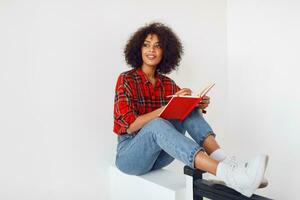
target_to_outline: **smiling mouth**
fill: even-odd
[[[146,55],[146,56],[149,60],[153,60],[157,57],[154,55]]]

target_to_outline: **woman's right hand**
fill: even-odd
[[[188,88],[182,88],[181,90],[177,91],[174,95],[182,96],[191,95],[192,94],[192,90]]]

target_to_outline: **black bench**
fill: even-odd
[[[184,169],[184,174],[188,175],[193,177],[193,200],[203,200],[203,197],[205,197],[212,200],[270,200],[272,199],[268,198],[254,194],[250,198],[245,196],[234,190],[222,184],[218,184],[208,180],[202,179],[202,175],[206,172],[188,167],[189,166],[185,166]]]

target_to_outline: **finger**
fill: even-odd
[[[205,96],[204,95],[203,100],[210,100],[210,97],[209,96]]]
[[[183,96],[188,95],[192,94],[191,93],[187,91],[186,91],[182,93]]]
[[[208,105],[200,105],[199,107],[200,109],[204,109],[208,107]]]
[[[180,94],[181,96],[183,92],[181,91],[179,91],[174,94],[179,96]]]
[[[188,88],[186,88],[186,92],[189,94],[193,93],[192,92],[192,90]]]
[[[183,95],[188,95],[192,94],[188,91],[183,91],[179,94],[181,95],[185,96]]]
[[[181,95],[184,91],[184,89],[182,89],[178,91],[174,94],[177,95]]]
[[[206,104],[203,103],[201,103],[198,105],[203,107],[206,106],[206,107],[210,104],[204,103]]]
[[[208,100],[203,100],[199,103],[202,104],[209,104],[211,102]]]
[[[177,95],[181,94],[180,93],[180,91],[178,91],[174,94]]]
[[[189,94],[193,93],[192,92],[192,90],[188,88],[183,88],[182,90],[183,92],[187,92]]]
[[[191,90],[188,88],[184,88],[175,93],[175,95],[183,95],[181,96],[187,95],[191,95]]]

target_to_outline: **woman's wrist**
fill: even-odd
[[[165,107],[166,106],[163,106],[158,109],[156,110],[158,111],[156,116],[159,117],[160,114]]]

